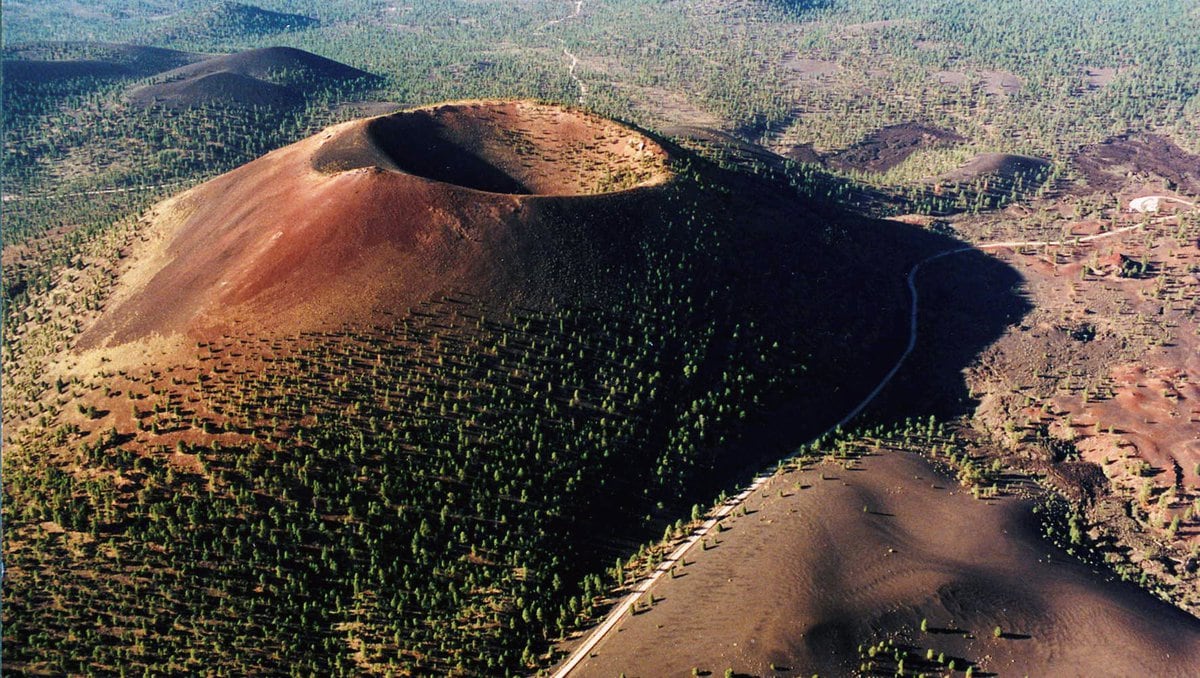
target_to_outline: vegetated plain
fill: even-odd
[[[43,596],[72,600],[69,625],[96,627],[89,665],[174,670],[300,666],[309,671],[506,671],[531,669],[551,639],[592,619],[607,587],[606,565],[721,485],[730,472],[760,463],[783,441],[834,419],[870,386],[844,378],[851,365],[874,361],[878,372],[898,350],[899,298],[904,267],[949,243],[919,229],[832,213],[823,218],[779,186],[728,172],[625,126],[560,106],[503,101],[455,103],[338,125],[161,203],[118,246],[130,249],[93,318],[70,310],[86,289],[58,287],[52,313],[73,315],[63,352],[21,355],[30,387],[10,413],[31,424],[13,438],[11,498],[23,510],[10,519],[10,664],[33,670],[77,670]],[[138,608],[146,588],[162,593],[161,607]],[[764,417],[779,410],[804,414],[782,426]],[[246,634],[247,624],[275,630],[268,637]]]
[[[945,648],[977,671],[1050,665],[1038,648],[1070,635],[1052,612],[1126,599],[1149,629],[1175,614],[1103,578],[1126,578],[1195,613],[1194,391],[1196,130],[1195,15],[1176,2],[1073,1],[1011,22],[1010,7],[973,3],[932,11],[902,3],[699,2],[685,3],[430,3],[382,8],[355,2],[289,3],[284,13],[232,3],[147,3],[144,15],[56,2],[5,7],[4,145],[5,637],[8,664],[31,672],[198,671],[521,673],[552,662],[549,643],[594,620],[633,572],[654,562],[640,544],[686,530],[689,509],[840,417],[887,371],[906,341],[906,273],[915,262],[966,241],[1071,240],[1146,221],[1145,227],[1109,240],[946,258],[922,272],[921,342],[868,418],[882,422],[935,412],[972,447],[952,461],[983,497],[1004,473],[1026,473],[1069,501],[1070,525],[1047,524],[1102,574],[1064,566],[1083,585],[1074,607],[1046,604],[1042,636]],[[794,655],[816,667],[917,660],[911,622],[927,600],[880,625],[856,626]],[[372,124],[329,128],[339,142],[320,155],[321,130],[371,111],[481,97]],[[1128,215],[1129,199],[1173,195],[1158,214]],[[530,100],[562,102],[641,125],[632,129]],[[986,637],[994,609],[957,613]],[[397,139],[434,130],[434,146],[408,149]],[[594,136],[559,145],[565,131],[595,124]],[[1131,640],[1130,667],[1158,650]],[[449,175],[414,158],[446,158]],[[462,161],[481,150],[487,172]],[[1178,623],[1180,653],[1195,639]]]

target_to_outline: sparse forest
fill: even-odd
[[[885,365],[889,356],[848,357],[851,342],[899,343],[906,260],[951,236],[975,243],[1018,238],[1076,238],[1073,246],[1019,248],[1003,256],[1037,284],[1008,292],[1062,296],[1068,309],[1034,313],[1035,350],[988,351],[989,366],[1033,354],[1002,388],[971,372],[971,396],[987,400],[971,442],[890,402],[858,436],[821,440],[843,464],[862,440],[922,452],[984,500],[1017,488],[1012,473],[1040,474],[1058,493],[1101,484],[1079,471],[1090,453],[1143,537],[1118,557],[1117,537],[1093,537],[1101,507],[1048,499],[1038,516],[1047,537],[1087,564],[1180,604],[1198,561],[1199,474],[1176,445],[1155,462],[1074,445],[1142,431],[1108,406],[1121,394],[1168,409],[1183,427],[1197,422],[1186,369],[1120,379],[1109,367],[1139,351],[1183,362],[1196,321],[1197,219],[1181,202],[1107,248],[1080,246],[1077,239],[1134,223],[1116,195],[1126,182],[1197,196],[1200,172],[1188,166],[1200,149],[1200,13],[1186,0],[940,1],[838,0],[430,2],[141,0],[49,1],[4,7],[0,187],[3,196],[4,658],[6,669],[51,675],[266,674],[321,675],[527,675],[557,660],[555,643],[600,621],[610,605],[702,520],[759,458],[726,456],[752,424],[803,394],[804,401],[852,402],[831,374]],[[374,323],[276,337],[228,333],[216,341],[188,341],[192,359],[179,365],[49,367],[71,360],[75,340],[107,308],[129,258],[148,237],[143,217],[157,202],[342,121],[440,101],[519,97],[573,106],[636,125],[693,157],[657,213],[644,217],[663,231],[639,246],[641,277],[613,279],[611,303],[534,308],[461,294],[442,295]],[[868,257],[880,302],[838,328],[805,334],[803,318],[761,322],[725,295],[752,276],[719,273],[722,259],[744,252],[719,176],[811,203],[814,247],[860,244],[840,229],[842,214],[911,218],[925,228],[918,245]],[[260,80],[296,93],[294,106],[223,104],[141,101],[132,93],[206,57],[276,46],[295,47],[371,74],[341,82],[306,68],[270,70]],[[944,669],[931,648],[870,639],[853,659],[867,673]],[[816,289],[850,285],[838,259],[797,272]],[[839,345],[828,364],[813,364],[819,343]],[[1070,276],[1064,288],[1037,279],[1045,270]],[[601,190],[632,186],[634,177],[608,176]],[[819,431],[817,406],[795,430]]]

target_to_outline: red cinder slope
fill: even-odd
[[[200,337],[239,321],[269,329],[313,328],[369,318],[383,311],[399,311],[434,294],[459,290],[533,304],[541,298],[585,298],[603,292],[606,272],[629,262],[647,202],[656,200],[671,177],[666,150],[637,131],[592,115],[529,102],[469,102],[346,123],[265,156],[158,206],[154,219],[159,242],[137,258],[110,308],[82,339],[81,347],[121,343],[142,337],[180,333]]]

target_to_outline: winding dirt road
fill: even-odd
[[[758,474],[745,489],[727,501],[662,561],[651,575],[637,584],[632,591],[618,602],[600,624],[572,654],[553,671],[552,678],[566,678],[607,636],[652,587],[679,562],[696,543],[708,536],[720,521],[739,506],[774,475],[776,464]],[[1024,247],[1060,246],[1085,243],[1113,237],[1159,223],[1171,217],[1161,217],[1141,223],[1090,236],[1054,241],[1012,241],[996,242],[947,250],[930,256],[916,263],[907,273],[906,282],[911,300],[910,310],[909,337],[905,349],[891,368],[869,394],[839,421],[814,439],[818,439],[841,428],[854,419],[874,401],[902,368],[917,345],[918,338],[919,294],[916,282],[919,274],[926,265],[946,257],[973,252]],[[790,461],[796,456],[790,455],[781,459],[779,463]],[[1171,198],[1189,205],[1186,201]]]
[[[578,100],[580,105],[584,104],[588,93],[586,86],[576,73],[579,62],[578,57],[567,48],[565,40],[561,38],[556,38],[562,46],[562,52],[570,61],[568,68],[568,74],[579,89],[579,96]],[[560,24],[565,21],[580,17],[585,0],[575,0],[573,12],[563,17],[548,21],[537,28],[534,32],[540,32],[551,26]]]

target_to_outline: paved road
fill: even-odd
[[[715,528],[718,522],[739,506],[773,476],[776,464],[761,473],[740,493],[726,502],[663,561],[650,576],[638,583],[631,592],[619,601],[600,624],[588,637],[553,673],[553,678],[566,678],[616,626],[641,598],[686,555],[689,550]],[[971,252],[1022,247],[1058,246],[1097,241],[1140,229],[1149,223],[1157,223],[1171,217],[1161,217],[1147,222],[1089,236],[1057,241],[1004,241],[952,249],[932,255],[916,263],[908,272],[906,281],[911,299],[909,337],[906,348],[888,372],[867,396],[840,420],[816,438],[822,437],[848,424],[874,401],[900,370],[915,348],[918,338],[919,294],[916,281],[921,270],[928,264],[947,257]],[[786,462],[792,459],[791,455],[780,461]]]
[[[167,187],[183,185],[190,182],[182,181],[163,184],[129,187],[99,189],[87,191],[54,194],[54,193],[24,195],[6,194],[0,197],[0,201],[5,202],[39,199],[77,197],[153,190]]]

